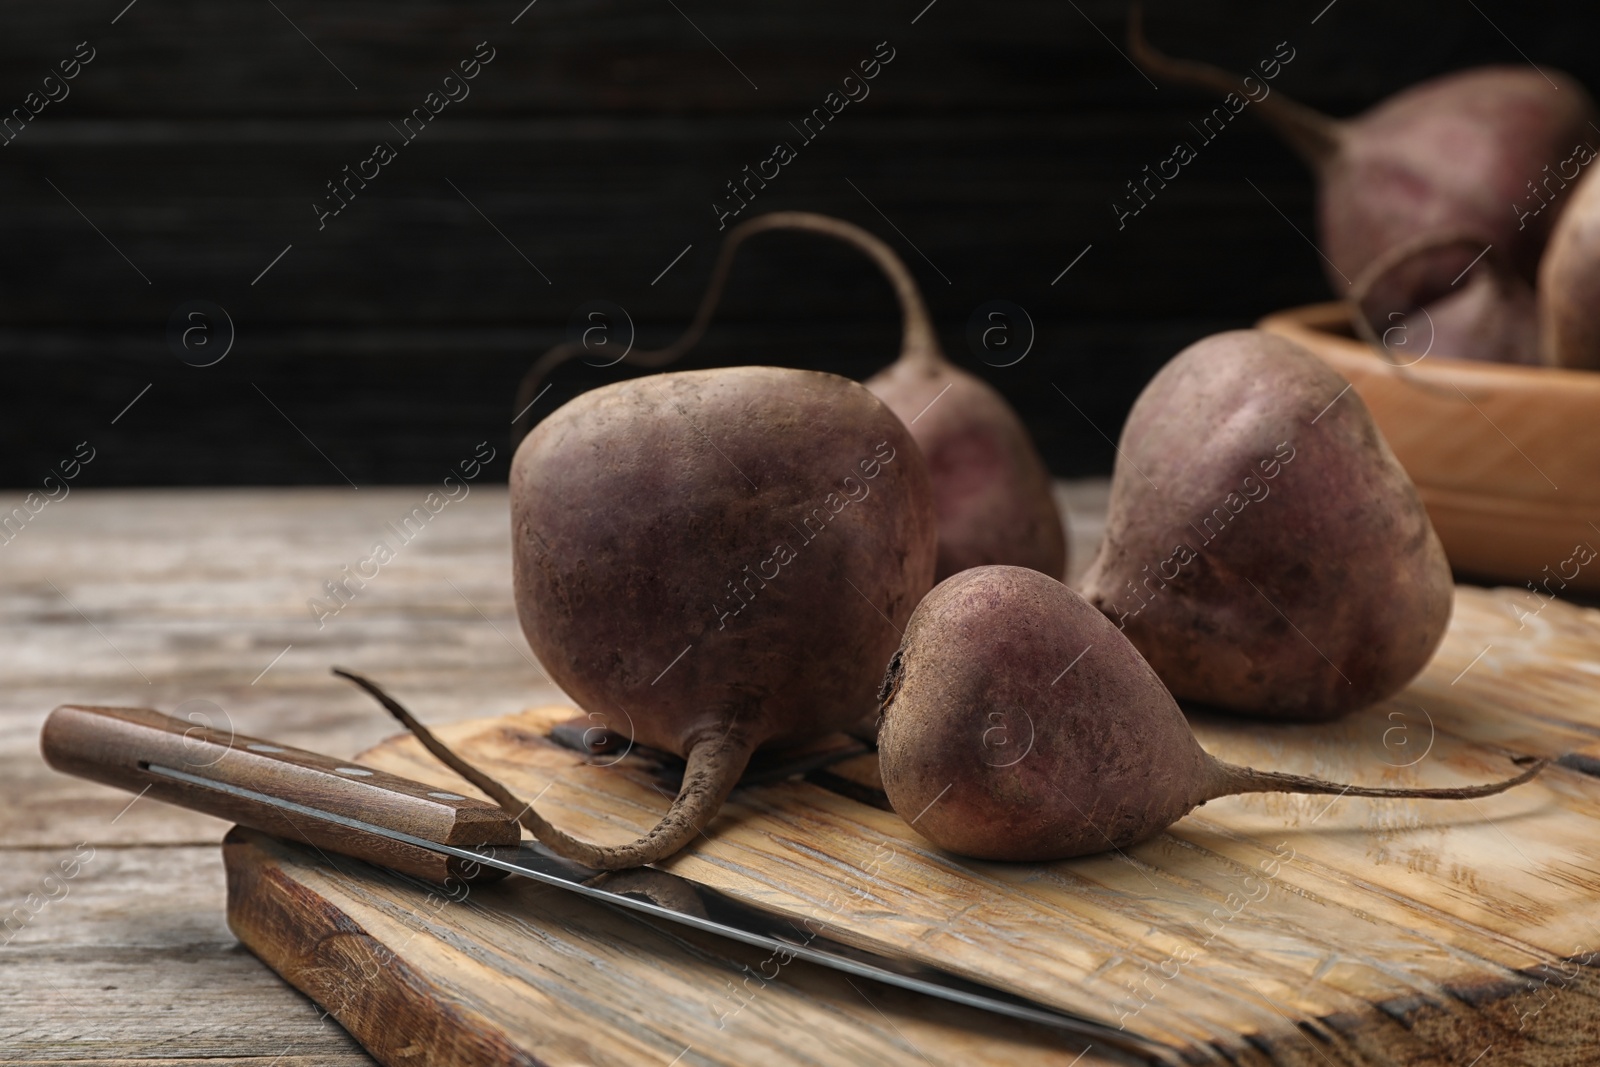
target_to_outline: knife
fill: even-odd
[[[434,883],[484,883],[515,874],[626,909],[871,980],[1063,1032],[1116,1060],[1132,1063],[1175,1063],[1172,1050],[1097,1020],[1080,1016],[929,966],[850,945],[781,914],[650,866],[617,872],[596,871],[556,857],[536,842],[522,842],[520,826],[497,805],[371,768],[284,745],[191,724],[151,709],[63,705],[51,712],[41,732],[41,753],[54,769],[229,820],[269,834],[361,860]]]

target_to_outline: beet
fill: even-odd
[[[554,852],[591,867],[613,869],[650,863],[681,849],[710,822],[757,747],[784,747],[855,726],[874,712],[876,685],[913,607],[932,585],[936,533],[927,466],[901,422],[863,386],[832,374],[774,368],[743,367],[647,376],[585,392],[544,420],[520,443],[511,472],[514,583],[522,631],[550,677],[586,711],[633,723],[633,741],[686,758],[682,789],[657,828],[630,844],[600,845],[571,838],[436,743],[391,701],[385,703],[450,766],[498,800]]]
[[[1167,58],[1144,39],[1138,6],[1130,11],[1129,42],[1133,58],[1152,78],[1259,99],[1248,105],[1302,157],[1318,178],[1318,246],[1330,264],[1324,267],[1336,295],[1345,296],[1353,279],[1390,248],[1424,233],[1451,231],[1478,234],[1501,251],[1510,270],[1531,286],[1551,227],[1564,204],[1563,189],[1572,176],[1557,173],[1594,133],[1589,123],[1598,119],[1595,103],[1580,83],[1559,71],[1529,66],[1492,66],[1466,70],[1430,79],[1404,90],[1353,119],[1335,119],[1305,107],[1256,79],[1253,94],[1239,77],[1207,64]],[[1381,302],[1417,306],[1423,303],[1416,292],[1381,293]],[[1424,277],[1425,287],[1445,288],[1453,273]]]
[[[1443,233],[1419,235],[1386,251],[1355,279],[1351,292],[1352,323],[1358,334],[1396,367],[1410,366],[1428,355],[1447,358],[1529,364],[1541,363],[1535,292],[1484,239],[1479,236]],[[1409,293],[1412,304],[1395,304],[1394,296]],[[1441,289],[1437,279],[1454,279]]]
[[[994,562],[1028,566],[1056,577],[1064,576],[1067,560],[1066,534],[1051,492],[1050,475],[1014,409],[990,385],[953,365],[942,351],[921,294],[911,273],[895,252],[873,234],[849,222],[819,214],[788,211],[759,215],[729,230],[694,321],[679,340],[664,349],[630,351],[621,362],[644,367],[663,367],[690,351],[703,336],[719,303],[737,248],[752,235],[773,231],[800,231],[832,237],[869,256],[891,283],[904,316],[900,358],[865,383],[907,426],[929,464],[938,515],[939,539],[937,575],[940,579],[967,567]],[[581,344],[565,343],[552,348],[532,368],[519,389],[514,409],[524,413],[555,366],[585,353]]]
[[[1600,369],[1600,180],[1592,170],[1581,179],[1565,212],[1561,216],[1540,265],[1538,281],[1538,312],[1541,352],[1544,362],[1552,365],[1588,369]]]
[[[1453,579],[1442,547],[1414,487],[1348,382],[1303,347],[1271,334],[1250,329],[1213,335],[1183,350],[1154,377],[1135,402],[1122,433],[1112,483],[1104,541],[1079,587],[1086,598],[1117,623],[1175,696],[1250,715],[1313,720],[1336,717],[1395,694],[1425,666],[1444,635],[1453,603]]]
[[[1454,799],[1487,796],[1534,777],[1543,761],[1514,778],[1484,786],[1439,789],[1369,788],[1238,766],[1215,759],[1200,748],[1179,708],[1151,667],[1109,621],[1076,593],[1042,574],[1022,568],[991,566],[966,570],[935,587],[914,612],[884,681],[879,741],[882,782],[893,808],[931,842],[964,856],[998,860],[1054,860],[1128,847],[1150,838],[1210,799],[1250,792],[1328,793],[1357,796]]]

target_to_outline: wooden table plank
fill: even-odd
[[[512,641],[520,643],[509,596],[509,544],[504,487],[475,493],[443,511],[347,609],[319,631],[304,602],[428,491],[418,487],[375,491],[76,492],[48,509],[0,554],[0,858],[0,915],[27,904],[28,893],[62,892],[42,882],[83,841],[96,851],[61,899],[44,906],[0,951],[0,1058],[8,1062],[228,1062],[352,1064],[371,1062],[338,1026],[239,947],[225,926],[220,821],[122,795],[48,770],[38,756],[38,728],[51,706],[70,701],[156,705],[172,712],[191,699],[237,729],[345,755],[391,734],[393,724],[364,697],[326,672],[333,662],[404,679],[441,721],[518,707],[529,694],[556,697]],[[187,1004],[180,1021],[167,1009]]]
[[[221,855],[213,840],[200,845],[5,849],[0,870],[0,898],[10,910],[0,945],[0,1058],[6,1062],[189,1063],[254,1054],[264,1063],[282,1054],[282,1063],[323,1063],[342,1067],[371,1062],[341,1027],[242,949],[227,927],[221,907],[224,883]]]

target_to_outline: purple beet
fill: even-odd
[[[1562,214],[1540,266],[1538,292],[1540,338],[1544,362],[1558,366],[1589,369],[1600,369],[1600,180],[1592,169],[1580,182],[1567,210]]]
[[[893,808],[933,843],[966,856],[999,860],[1054,860],[1124,848],[1150,838],[1210,799],[1251,792],[1319,793],[1356,796],[1460,799],[1487,796],[1528,780],[1541,770],[1543,760],[1513,778],[1486,785],[1437,789],[1363,787],[1233,765],[1204,752],[1163,682],[1115,626],[1075,593],[1044,575],[1023,568],[985,567],[968,570],[939,584],[916,608],[884,680],[879,745],[883,785]]]
[[[1304,348],[1276,335],[1253,330],[1213,334],[1179,353],[1147,385],[1130,412],[1119,442],[1103,543],[1079,586],[1085,598],[1113,619],[1176,696],[1247,715],[1281,719],[1333,719],[1397,693],[1425,667],[1445,634],[1455,591],[1444,551],[1415,488],[1349,382]]]
[[[1398,368],[1412,365],[1426,356],[1534,365],[1540,362],[1538,315],[1534,292],[1487,241],[1476,235],[1424,234],[1384,252],[1356,279],[1351,291],[1352,323],[1358,333]],[[1414,303],[1398,301],[1395,296],[1408,293]],[[1454,279],[1441,288],[1438,279]]]
[[[1531,285],[1551,228],[1569,196],[1564,190],[1576,173],[1572,161],[1595,136],[1596,105],[1582,85],[1560,71],[1528,66],[1496,66],[1471,69],[1433,78],[1404,90],[1356,117],[1338,120],[1301,105],[1256,78],[1247,80],[1207,64],[1170,58],[1151,47],[1143,36],[1139,8],[1130,11],[1129,42],[1134,59],[1154,78],[1249,98],[1249,106],[1303,158],[1318,178],[1318,246],[1331,263],[1326,272],[1337,295],[1347,295],[1351,281],[1388,250],[1426,233],[1461,232],[1480,235],[1499,250],[1509,270]],[[1417,307],[1425,303],[1414,290],[1377,293],[1380,303]],[[1433,273],[1420,280],[1424,288],[1443,289],[1453,275]],[[1223,108],[1225,120],[1239,108]]]
[[[633,741],[686,759],[681,790],[656,827],[635,841],[603,844],[575,838],[544,819],[539,811],[454,755],[371,683],[356,678],[445,762],[491,796],[556,853],[594,868],[615,869],[652,863],[699,839],[758,748],[779,749],[854,727],[873,712],[880,675],[914,606],[932,585],[935,557],[934,507],[925,464],[901,422],[862,385],[831,374],[767,367],[739,367],[639,377],[585,392],[542,421],[515,452],[510,481],[514,588],[522,632],[550,677],[587,712],[629,718]]]

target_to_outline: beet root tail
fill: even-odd
[[[378,701],[441,762],[491,798],[557,856],[599,870],[615,870],[643,866],[669,857],[684,847],[711,822],[743,772],[756,745],[734,730],[696,744],[688,754],[682,786],[668,811],[651,831],[631,843],[604,846],[575,837],[549,823],[526,801],[519,798],[504,785],[456,754],[405,708],[376,684],[354,673],[334,667],[333,673],[354,683]]]
[[[1541,758],[1535,760],[1521,773],[1510,778],[1474,786],[1430,788],[1386,787],[1366,787],[1281,772],[1262,771],[1213,759],[1214,773],[1204,800],[1249,793],[1270,793],[1333,794],[1363,797],[1430,799],[1475,799],[1494,795],[1531,780],[1543,770],[1549,761]]]
[[[1341,141],[1341,122],[1293,100],[1275,89],[1268,88],[1266,95],[1258,96],[1249,90],[1245,78],[1207,63],[1173,58],[1154,48],[1144,36],[1141,4],[1130,4],[1127,41],[1130,54],[1139,68],[1158,81],[1242,96],[1251,102],[1252,107],[1313,170],[1317,170],[1340,149]],[[1267,84],[1257,78],[1258,90]]]

